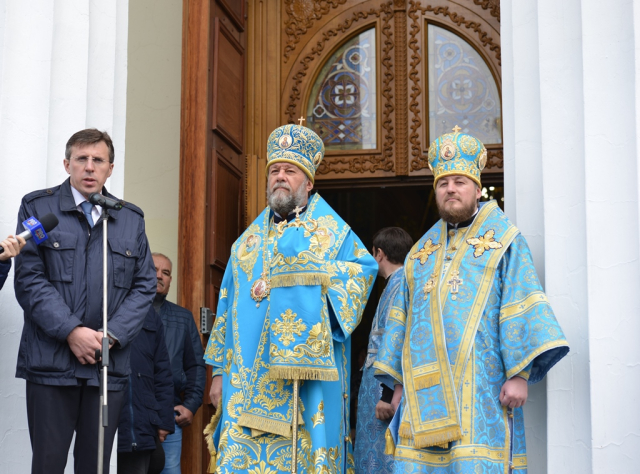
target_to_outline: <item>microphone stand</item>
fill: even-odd
[[[101,393],[100,397],[99,420],[97,474],[103,474],[104,448],[104,433],[105,429],[108,425],[108,405],[107,401],[109,354],[109,339],[107,330],[108,308],[107,290],[108,288],[108,270],[107,266],[108,256],[107,247],[108,243],[107,238],[107,223],[108,219],[107,208],[103,204],[102,208],[103,232],[103,330],[101,360],[100,389]],[[95,354],[98,355],[98,349]]]

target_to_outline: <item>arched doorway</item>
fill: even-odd
[[[350,225],[369,249],[373,234],[384,226],[401,226],[417,240],[438,218],[427,160],[430,141],[457,126],[485,142],[489,152],[488,166],[483,173],[484,197],[503,199],[499,24],[499,10],[491,2],[469,1],[424,2],[420,1],[310,2],[285,0],[281,64],[282,71],[281,110],[282,122],[294,122],[299,117],[323,139],[326,149],[325,158],[317,173],[315,188]],[[366,349],[371,323],[384,282],[378,280],[359,326],[353,334],[352,361],[357,362]]]
[[[324,139],[327,152],[316,178],[316,188],[354,229],[368,247],[377,228],[399,224],[417,238],[437,219],[431,192],[432,177],[426,159],[429,142],[456,125],[484,140],[489,152],[483,179],[486,197],[502,198],[502,163],[501,84],[499,2],[495,0],[282,0],[183,0],[183,102],[182,107],[180,228],[187,230],[179,240],[179,302],[197,314],[200,307],[216,308],[218,290],[232,242],[265,206],[266,137],[278,126],[302,119]],[[185,432],[187,448],[182,457],[185,472],[204,472],[208,457],[200,433],[212,412],[207,395],[193,428]],[[377,298],[375,291],[363,322],[354,337],[354,359],[366,341]]]

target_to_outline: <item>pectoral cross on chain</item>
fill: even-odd
[[[456,298],[456,294],[457,294],[459,290],[459,286],[463,283],[463,280],[459,278],[459,271],[455,270],[452,273],[452,278],[447,282],[451,287],[450,293],[452,294],[452,299],[455,300]]]
[[[296,215],[296,220],[300,219],[299,218],[300,213],[303,211],[303,208],[299,206],[296,206],[293,210],[293,211]]]

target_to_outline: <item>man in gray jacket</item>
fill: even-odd
[[[49,238],[38,247],[30,240],[16,259],[15,284],[16,296],[24,311],[24,324],[15,376],[26,380],[27,413],[32,450],[32,473],[63,474],[71,441],[75,430],[74,464],[75,472],[84,474],[96,471],[98,450],[99,365],[95,358],[97,349],[101,349],[103,288],[103,209],[88,202],[89,194],[96,192],[111,197],[104,186],[114,167],[114,148],[108,133],[89,128],[74,134],[67,143],[63,164],[70,177],[62,185],[30,193],[23,198],[18,217],[19,224],[31,215],[39,218],[48,213],[56,214],[59,225],[48,234]],[[156,280],[141,209],[127,202],[121,211],[107,210],[108,234],[108,331],[111,346],[108,375],[108,426],[105,430],[104,447],[104,473],[109,473],[109,460],[129,371],[129,343],[138,333],[152,302]]]

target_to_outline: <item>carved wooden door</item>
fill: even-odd
[[[181,130],[181,161],[179,261],[179,303],[192,311],[200,328],[199,314],[201,307],[208,307],[215,312],[222,279],[230,254],[231,245],[244,229],[245,133],[245,0],[183,0],[183,89]],[[181,461],[182,473],[207,473],[210,456],[202,433],[214,412],[208,396],[212,369],[208,367],[204,400],[190,427],[184,429]],[[202,336],[203,346],[208,342],[208,333]]]
[[[457,125],[480,139],[488,146],[489,158],[483,178],[502,179],[500,73],[499,0],[378,0],[360,1],[338,0],[282,0],[281,75],[281,115],[283,123],[293,123],[300,117],[323,138],[326,148],[325,158],[318,171],[318,186],[367,185],[402,180],[412,182],[430,180],[426,153],[431,141]]]

